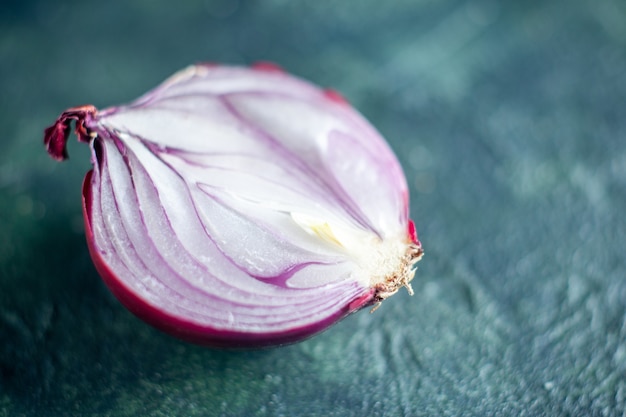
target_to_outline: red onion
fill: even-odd
[[[99,111],[91,105],[67,109],[45,133],[45,144],[50,155],[57,160],[67,159],[66,144],[73,119],[78,140],[91,146],[93,169],[84,177],[83,205],[88,245],[95,265],[109,288],[129,310],[156,327],[183,339],[208,345],[258,347],[298,341],[324,329],[350,313],[367,306],[376,306],[404,286],[412,293],[410,283],[422,253],[413,222],[408,219],[408,190],[401,166],[384,140],[338,93],[320,89],[265,63],[251,68],[208,65],[191,66],[132,103]]]

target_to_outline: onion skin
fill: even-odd
[[[88,248],[97,270],[110,290],[128,310],[148,323],[169,334],[190,342],[214,347],[247,348],[274,346],[297,342],[322,331],[348,315],[365,307],[373,305],[376,310],[382,301],[395,293],[403,285],[413,294],[409,283],[414,273],[414,264],[421,258],[423,251],[417,235],[414,223],[408,219],[408,194],[405,181],[398,163],[382,138],[353,111],[345,99],[338,93],[332,90],[321,90],[286,74],[274,64],[262,63],[251,69],[202,65],[191,68],[176,75],[129,106],[115,107],[101,111],[89,105],[72,108],[64,112],[53,125],[45,130],[44,143],[50,156],[59,161],[67,159],[66,143],[70,132],[70,122],[75,121],[75,132],[80,142],[89,143],[92,149],[93,170],[88,172],[83,183],[83,211]],[[272,192],[266,194],[269,199],[267,204],[262,201],[247,205],[252,196],[266,191],[251,186],[250,190],[243,189],[243,194],[236,194],[237,190],[215,188],[216,192],[226,199],[234,192],[236,199],[224,204],[230,214],[249,215],[252,221],[260,224],[260,232],[250,231],[256,233],[264,232],[263,213],[267,212],[267,227],[274,231],[268,236],[288,236],[287,244],[295,244],[296,252],[292,255],[281,251],[281,246],[276,247],[276,262],[282,266],[286,278],[282,278],[283,273],[278,275],[271,273],[257,277],[254,271],[272,271],[274,260],[260,257],[248,259],[244,247],[239,254],[236,245],[220,240],[220,234],[211,235],[211,216],[203,218],[196,209],[189,212],[210,223],[203,223],[202,229],[221,252],[225,258],[202,260],[197,255],[202,249],[193,248],[190,259],[201,268],[207,265],[214,270],[216,264],[225,271],[234,266],[245,273],[243,277],[221,278],[208,273],[205,284],[198,284],[200,278],[186,277],[180,274],[174,265],[161,277],[144,276],[127,271],[150,271],[150,257],[145,252],[156,251],[158,261],[167,263],[168,256],[175,256],[174,252],[169,254],[150,237],[152,233],[168,233],[169,229],[157,230],[151,227],[150,214],[146,207],[160,214],[153,204],[147,204],[140,178],[150,181],[156,180],[149,172],[166,172],[177,182],[181,178],[189,189],[180,195],[189,196],[194,207],[198,207],[197,195],[213,198],[222,205],[223,200],[210,194],[198,193],[197,186],[205,184],[188,180],[189,176],[196,175],[196,161],[208,164],[207,182],[213,178],[212,167],[207,160],[212,155],[192,150],[196,143],[182,141],[181,150],[166,146],[171,137],[165,137],[164,145],[153,145],[156,139],[142,137],[138,140],[129,136],[119,126],[116,117],[125,122],[122,128],[127,129],[126,124],[135,124],[140,131],[147,126],[142,118],[154,108],[159,109],[160,103],[173,103],[184,107],[192,98],[196,99],[196,92],[168,98],[169,91],[187,83],[196,83],[200,89],[206,85],[204,77],[213,77],[218,84],[224,78],[226,83],[233,82],[231,78],[243,83],[249,82],[267,94],[268,83],[279,82],[278,89],[292,82],[292,90],[286,89],[288,95],[292,92],[297,105],[302,101],[307,107],[312,101],[315,111],[322,110],[320,123],[329,123],[335,120],[346,120],[347,126],[356,126],[366,138],[358,141],[371,140],[371,149],[378,149],[377,153],[362,153],[379,166],[371,169],[378,169],[389,183],[382,182],[378,185],[376,177],[371,177],[374,185],[382,187],[391,186],[389,193],[397,199],[398,205],[383,205],[382,213],[377,213],[377,206],[371,204],[362,210],[353,205],[353,201],[367,201],[360,197],[353,200],[343,185],[335,185],[331,176],[331,186],[323,176],[331,174],[320,173],[320,178],[311,179],[311,204],[319,205],[316,195],[318,183],[337,193],[337,197],[329,197],[331,221],[324,223],[311,218],[311,213],[316,214],[319,208],[311,208],[310,213],[300,215],[299,211],[288,211],[293,221],[284,223],[289,216],[282,216],[286,209],[268,210],[274,205]],[[197,304],[202,308],[198,314],[186,307],[178,307],[175,300],[168,300],[168,293],[184,297],[184,293],[176,292],[177,285],[182,286],[192,285],[190,306]],[[351,184],[350,175],[364,168],[354,166],[361,161],[343,163],[338,159],[338,168],[328,168],[338,176],[338,184]],[[181,154],[182,169],[170,164],[160,165],[156,171],[152,171],[154,162],[141,156],[144,148],[150,150],[152,157],[156,155],[159,163],[173,161]],[[234,293],[241,292],[240,301],[232,301],[232,312],[224,311],[224,307],[212,309],[214,304],[228,305],[230,298],[222,298],[222,294],[230,294],[228,287],[232,283]],[[313,266],[321,268],[321,272],[314,272],[311,278],[296,285],[289,284],[294,277]],[[186,114],[174,110],[167,114],[172,116],[172,123],[184,129],[189,122]],[[176,246],[185,249],[185,240],[176,229],[176,221],[172,222],[171,238]],[[316,144],[302,157],[306,164],[315,164],[315,151],[326,152],[326,148],[315,148]],[[383,253],[381,260],[385,265],[380,267],[369,260],[371,256],[361,254],[360,247],[366,251],[373,250],[372,254]],[[202,103],[214,103],[221,94],[201,92],[197,94]],[[300,250],[311,255],[311,262],[292,264],[291,257],[297,257]],[[158,197],[163,198],[171,189],[156,181],[154,185]],[[360,147],[360,142],[341,136],[337,140],[322,143],[353,144]],[[111,217],[117,215],[107,210],[112,201],[118,209],[120,218],[113,222],[119,226],[109,224]],[[247,290],[246,281],[253,287],[261,282],[263,292],[267,291],[268,296],[256,295],[252,289]],[[140,289],[145,281],[164,286],[165,290]],[[284,160],[277,158],[279,165],[290,169],[295,162],[288,158]],[[255,305],[264,311],[268,311],[266,327],[262,317],[257,317]],[[115,227],[120,227],[125,236],[121,244],[115,236]],[[162,202],[164,217],[177,215],[168,208],[167,203]],[[147,233],[145,241],[138,240],[135,227]],[[148,251],[133,246],[133,240],[148,245]],[[210,318],[219,317],[227,313],[233,322]],[[382,219],[386,213],[398,219],[389,222]],[[268,187],[272,187],[272,181],[280,181],[281,175],[271,177]],[[295,180],[307,186],[309,178],[298,179],[296,174]],[[352,272],[345,276],[346,265],[354,265]],[[368,277],[362,275],[371,269],[377,277]],[[299,229],[308,232],[312,237],[296,234]],[[211,281],[220,288],[225,285],[227,292],[213,288]],[[106,196],[108,187],[113,191],[113,200]],[[137,201],[139,206],[130,208],[128,201]],[[143,219],[140,224],[127,221],[133,218]],[[271,175],[271,171],[259,171],[260,176]],[[340,220],[344,218],[347,223],[337,223],[334,212]],[[195,107],[188,112],[192,118],[196,113]],[[222,126],[222,119],[217,119],[217,130]],[[249,207],[259,207],[259,213],[251,211]],[[303,121],[311,115],[303,112]],[[276,125],[285,124],[285,120],[278,120]],[[168,278],[172,282],[175,287],[168,287]],[[128,126],[128,131],[134,134],[133,126]],[[299,188],[297,192],[307,192],[306,188]],[[368,239],[372,240],[373,249],[369,247]],[[286,223],[289,230],[280,229]],[[115,166],[126,166],[121,171]],[[243,206],[247,211],[236,211]],[[186,267],[183,260],[179,268]],[[226,91],[223,97],[231,97]],[[126,189],[118,184],[127,184]],[[339,128],[333,128],[332,135]],[[262,188],[264,179],[259,182]],[[294,222],[303,229],[295,227]],[[348,193],[342,198],[343,191]],[[180,237],[182,242],[175,242]],[[222,68],[215,71],[211,68]],[[355,149],[357,157],[359,149]],[[353,155],[345,155],[348,159]],[[239,98],[235,93],[232,97]],[[222,169],[231,170],[226,166]],[[126,194],[120,194],[124,189]],[[252,320],[249,325],[246,320]],[[130,191],[133,195],[128,197]]]

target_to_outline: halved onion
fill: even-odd
[[[294,342],[319,332],[349,314],[366,306],[375,306],[404,286],[411,292],[410,282],[422,253],[413,222],[408,219],[408,190],[400,164],[382,137],[335,92],[320,89],[269,64],[248,68],[197,64],[182,71],[131,104],[98,111],[92,105],[67,109],[45,133],[45,144],[50,155],[57,160],[67,159],[66,144],[73,119],[79,141],[90,143],[93,168],[86,176],[83,188],[83,203],[88,245],[95,265],[109,288],[130,311],[160,329],[187,340],[213,346],[259,347]]]

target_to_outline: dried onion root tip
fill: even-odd
[[[400,265],[399,270],[392,274],[385,277],[382,282],[374,286],[376,291],[374,295],[374,305],[370,311],[372,313],[380,307],[383,301],[398,292],[400,288],[405,287],[409,295],[413,296],[414,292],[410,283],[414,277],[416,272],[415,264],[422,258],[423,252],[421,245],[410,243]]]
[[[154,326],[182,339],[215,347],[264,347],[296,342],[316,334],[351,313],[370,305],[375,309],[403,286],[412,294],[411,281],[423,252],[413,222],[408,219],[408,188],[401,167],[385,140],[338,92],[323,89],[292,76],[274,64],[261,63],[249,68],[204,64],[186,68],[130,104],[97,111],[92,105],[67,109],[44,134],[44,143],[50,156],[59,161],[67,158],[66,144],[72,121],[79,140],[91,146],[93,169],[86,175],[83,187],[83,208],[88,246],[98,272],[116,297],[132,312]]]

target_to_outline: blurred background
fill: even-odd
[[[297,1],[278,0],[94,1],[4,0],[0,14],[0,416],[110,415],[115,416],[430,416],[437,415],[620,416],[626,413],[626,264],[626,3],[620,0],[497,1],[493,0]],[[343,93],[386,137],[402,162],[411,190],[411,211],[426,251],[413,284],[415,296],[401,292],[372,315],[362,311],[309,341],[278,349],[238,352],[209,350],[174,340],[136,319],[109,294],[91,264],[83,233],[80,194],[82,178],[90,166],[88,147],[70,140],[70,160],[60,165],[46,156],[41,133],[67,107],[90,103],[100,108],[131,101],[177,70],[204,61],[247,64],[260,60],[276,62],[290,72]]]

